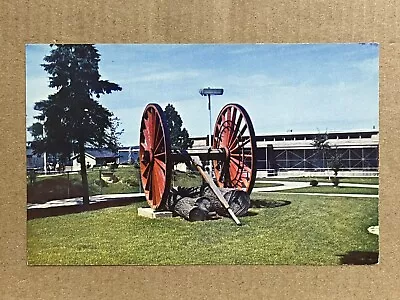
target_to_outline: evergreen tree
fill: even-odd
[[[189,139],[189,134],[186,128],[182,128],[183,123],[180,116],[172,104],[168,104],[165,109],[165,112],[170,135],[172,149],[173,148],[185,150],[193,145],[193,141]]]
[[[81,45],[68,44],[66,45],[51,45],[51,53],[43,58],[46,63],[40,64],[49,75],[49,87],[57,89],[56,93],[49,95],[47,99],[35,103],[34,109],[41,113],[34,117],[43,124],[43,135],[40,134],[39,126],[35,123],[30,127],[34,140],[32,144],[33,149],[38,153],[46,152],[55,155],[59,155],[64,159],[68,158],[72,153],[79,153],[83,190],[84,190],[83,201],[85,205],[89,205],[89,198],[85,154],[85,147],[92,147],[99,148],[105,146],[116,151],[118,144],[118,119],[114,117],[112,113],[98,102],[100,95],[122,90],[120,86],[106,80],[100,80],[99,67],[100,55],[94,45],[85,44]]]

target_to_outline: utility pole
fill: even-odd
[[[200,95],[209,97],[208,98],[208,102],[209,118],[209,139],[208,141],[209,147],[212,147],[212,126],[211,99],[211,95],[223,95],[224,90],[221,88],[213,88],[207,87],[209,88],[204,88],[199,90]]]
[[[208,98],[208,102],[209,118],[209,130],[208,147],[211,148],[212,146],[212,121],[211,102],[211,95],[223,95],[224,90],[221,88],[213,88],[207,87],[209,88],[204,88],[199,90],[200,95],[209,97]],[[209,167],[209,172],[210,176],[212,175],[211,164]]]

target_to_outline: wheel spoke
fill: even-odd
[[[162,161],[156,158],[155,157],[155,161],[161,169],[165,172],[166,172],[166,166],[165,162]]]
[[[147,116],[148,117],[144,119],[144,126],[145,124],[144,133],[145,141],[148,147],[150,147],[152,139],[150,129],[150,117],[151,115],[148,111]]]
[[[156,154],[154,154],[154,157],[159,159],[160,157],[164,157],[164,161],[165,160],[166,154],[165,150],[164,152],[160,152]]]
[[[228,132],[229,132],[226,145],[229,147],[234,134],[235,125],[236,117],[236,113],[237,111],[235,107],[232,107],[228,108],[228,118],[230,122],[229,123],[229,128]],[[232,113],[233,110],[233,115]]]
[[[243,142],[240,144],[239,142],[238,144],[235,148],[230,151],[233,152],[234,152],[240,148],[242,148],[252,140],[249,138],[247,139]]]
[[[164,139],[160,138],[155,148],[154,149],[154,153],[157,153],[161,144],[163,143],[163,140]]]
[[[144,188],[146,191],[150,191],[151,182],[152,180],[152,176],[148,176],[150,177],[147,177],[147,180],[145,185]]]
[[[226,110],[227,119],[228,121],[232,121],[231,116],[231,107],[227,107],[229,108]]]
[[[156,190],[155,187],[157,186],[156,183],[156,179],[157,179],[154,172],[154,167],[151,174],[151,180],[150,191],[151,193],[150,200],[152,200],[154,206],[156,204],[157,200]]]
[[[159,165],[155,165],[153,170],[153,174],[155,177],[155,184],[156,182],[155,191],[157,192],[158,198],[159,200],[162,196],[165,185],[165,175],[163,171],[160,167]]]
[[[151,167],[150,168],[151,164],[149,162],[142,173],[145,178],[149,178],[148,177]]]
[[[157,147],[156,144],[160,142],[157,142],[162,140],[162,137],[159,137],[159,133],[161,125],[160,127],[159,122],[159,118],[157,117],[155,118],[154,131],[155,132],[154,139],[154,152],[155,152]]]
[[[151,139],[150,134],[147,127],[145,127],[143,131],[144,140],[144,144],[147,151],[149,148],[149,147]]]
[[[229,182],[231,182],[231,183],[236,185],[237,184],[233,182],[237,182],[237,178],[240,171],[238,166],[237,166],[233,164],[232,163],[229,167],[229,172],[230,178]]]
[[[240,168],[247,171],[247,172],[251,172],[251,171],[250,167],[246,165],[243,161],[239,161],[238,159],[231,157],[231,161]]]
[[[244,125],[239,134],[240,137],[244,136],[244,134],[247,129],[247,124],[244,124]]]
[[[232,144],[235,140],[236,142],[238,137],[238,132],[240,128],[241,122],[243,118],[243,116],[241,113],[238,118],[238,120],[236,124],[234,124],[234,132],[231,137],[231,141],[230,139],[228,146],[230,148],[234,145]]]
[[[148,146],[144,143],[142,142],[140,143],[140,147],[142,147],[144,149],[148,150],[147,147]]]
[[[236,119],[237,109],[236,107],[232,107],[233,112],[232,119],[232,123],[235,124],[236,122],[235,123]]]

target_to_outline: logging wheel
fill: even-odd
[[[247,112],[241,105],[235,104],[229,104],[224,106],[218,116],[214,129],[213,148],[225,149],[225,159],[218,161],[214,160],[213,163],[217,184],[221,187],[237,188],[245,191],[250,194],[254,186],[256,175],[256,142],[254,128]]]
[[[147,201],[151,208],[155,209],[163,207],[168,196],[170,186],[172,171],[172,162],[170,158],[170,138],[165,115],[161,107],[157,104],[148,104],[145,109],[142,118],[140,132],[140,150],[139,154],[141,178],[142,184]]]

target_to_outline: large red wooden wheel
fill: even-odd
[[[162,208],[167,198],[171,182],[172,168],[172,162],[170,158],[170,138],[165,115],[161,107],[157,104],[148,104],[145,109],[143,114],[140,131],[140,150],[139,154],[141,178],[144,191],[148,203],[153,209]]]
[[[228,104],[222,108],[217,118],[214,129],[213,148],[218,149],[225,149],[225,159],[220,161],[214,160],[213,162],[217,183],[221,187],[227,187],[241,189],[250,194],[254,186],[256,175],[256,142],[254,129],[249,116],[245,109],[241,105],[235,104]]]

